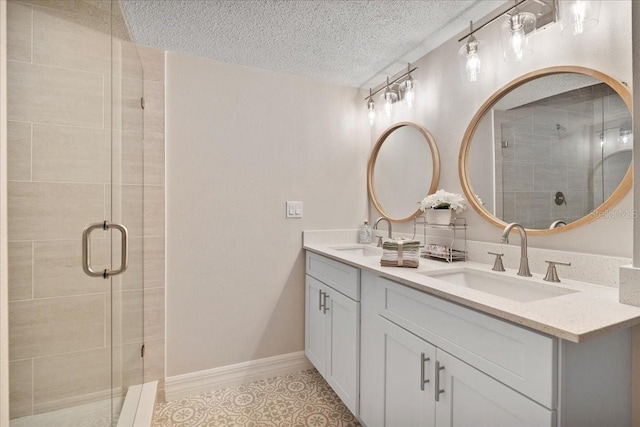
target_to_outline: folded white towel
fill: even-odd
[[[383,244],[383,254],[380,262],[382,266],[414,267],[418,267],[420,256],[420,242],[418,241],[405,239],[401,239],[397,240],[386,240]]]

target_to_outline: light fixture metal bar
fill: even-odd
[[[480,20],[475,23],[478,27],[468,32],[457,40],[460,42],[494,21],[506,14],[508,14],[517,7],[522,6],[520,11],[533,13],[537,17],[536,26],[536,30],[546,27],[548,25],[558,21],[560,17],[558,0],[515,0],[518,2],[510,7],[497,13],[494,17],[479,25]],[[486,17],[482,19],[487,19]]]
[[[366,100],[372,97],[380,92],[387,87],[387,83],[390,86],[400,81],[401,79],[415,71],[419,67],[412,67],[410,66],[401,71],[397,73],[383,82],[372,89],[370,89],[370,95],[364,98]]]
[[[493,22],[511,11],[527,1],[528,0],[520,0],[512,6],[506,10],[498,14],[473,30],[469,32],[457,40],[460,42],[464,40],[489,24]]]

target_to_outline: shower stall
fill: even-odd
[[[496,212],[506,222],[518,222],[531,229],[548,229],[556,220],[568,224],[590,214],[607,200],[619,186],[628,170],[632,160],[631,139],[631,116],[622,97],[605,83],[595,82],[589,85],[544,98],[503,111],[494,111],[496,180],[496,188],[501,191],[496,200]]]
[[[144,271],[143,267],[144,229],[143,134],[144,120],[143,71],[137,49],[130,36],[120,2],[107,0],[9,0],[6,5],[7,27],[7,164],[8,342],[10,426],[110,426],[118,424],[124,401],[135,402],[144,380]]]

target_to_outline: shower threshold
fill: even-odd
[[[117,425],[117,427],[151,427],[154,413],[156,398],[158,381],[151,382],[129,387]]]

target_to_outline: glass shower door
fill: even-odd
[[[61,426],[82,425],[109,426],[117,423],[126,391],[143,381],[142,342],[143,332],[143,223],[142,72],[139,58],[126,33],[126,25],[117,2],[72,2],[61,0],[27,2],[10,0],[8,4],[8,161],[10,416],[12,426]],[[129,232],[128,267],[122,274],[106,278],[88,276],[83,270],[82,230],[89,224],[105,222],[123,224]],[[121,232],[97,228],[87,241],[93,271],[116,270],[121,266],[122,250]]]
[[[144,150],[143,145],[144,117],[143,70],[135,44],[114,35],[113,44],[113,109],[114,113],[112,145],[111,217],[114,222],[125,225],[128,231],[129,262],[126,272],[112,278],[113,296],[113,332],[112,336],[113,364],[112,376],[114,387],[113,418],[118,420],[121,408],[117,404],[125,399],[130,403],[138,401],[144,379],[144,316],[144,270],[143,266],[144,234]],[[122,250],[121,234],[115,234],[112,241],[112,251],[113,263],[117,264]]]

